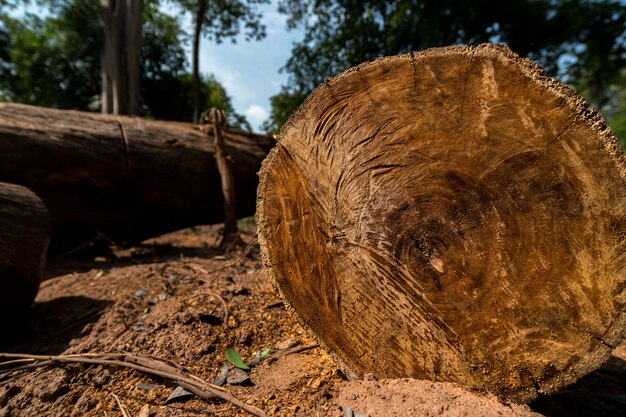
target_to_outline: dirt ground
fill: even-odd
[[[626,416],[626,344],[620,345],[607,364],[575,384],[554,395],[541,398],[528,406],[501,404],[493,397],[470,392],[453,385],[413,380],[347,382],[321,348],[311,348],[314,344],[284,306],[269,282],[262,266],[253,222],[243,222],[245,246],[231,251],[217,250],[218,226],[202,226],[159,237],[131,247],[121,247],[111,242],[102,243],[50,260],[36,303],[27,315],[10,317],[0,340],[0,351],[50,355],[122,352],[140,353],[174,361],[206,381],[213,382],[221,373],[227,348],[235,348],[246,361],[263,349],[270,348],[270,354],[253,368],[242,383],[224,385],[227,391],[271,416],[351,416],[390,416]],[[120,405],[127,407],[130,416],[245,416],[246,412],[225,401],[206,402],[192,396],[165,403],[177,385],[169,380],[126,369],[96,365],[63,364],[55,367],[43,367],[15,373],[0,373],[0,417],[63,416],[123,416]],[[229,375],[238,376],[232,369]]]

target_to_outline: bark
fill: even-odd
[[[14,184],[0,183],[0,311],[14,314],[29,307],[35,298],[43,271],[49,239],[50,228],[48,212],[40,198],[27,188]]]
[[[100,0],[101,8],[101,24],[103,40],[101,55],[101,104],[103,113],[138,115],[140,110],[140,73],[141,51],[142,0]]]
[[[71,245],[94,237],[98,232],[116,241],[135,241],[193,225],[217,223],[224,220],[220,177],[215,162],[213,144],[199,126],[184,123],[153,121],[143,119],[2,103],[0,107],[0,180],[28,186],[42,198],[50,213],[52,225],[52,243],[55,247]],[[255,135],[235,130],[224,130],[225,150],[231,158],[237,197],[237,217],[254,215],[257,172],[273,141],[271,137]]]
[[[239,230],[237,225],[236,204],[236,195],[235,191],[234,180],[229,162],[229,158],[224,149],[224,141],[222,131],[222,127],[225,121],[225,117],[223,112],[215,107],[210,110],[210,119],[213,126],[213,141],[214,153],[221,181],[222,193],[224,200],[224,227],[222,245],[239,240]]]
[[[626,160],[617,140],[594,110],[588,109],[582,98],[503,46],[483,45],[476,47],[451,47],[377,60],[348,71],[320,86],[290,119],[261,170],[257,206],[259,239],[268,273],[308,330],[327,348],[352,379],[370,372],[380,378],[412,377],[454,382],[519,402],[531,401],[539,393],[551,393],[601,365],[620,341],[626,327]]]
[[[193,42],[193,66],[192,70],[194,101],[194,109],[193,122],[197,124],[200,120],[202,98],[201,97],[201,83],[199,71],[199,49],[203,23],[207,8],[207,0],[198,0],[198,8],[195,21],[194,37]]]

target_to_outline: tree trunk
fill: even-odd
[[[43,271],[49,239],[50,226],[48,213],[43,203],[33,192],[26,188],[15,184],[0,183],[0,312],[15,314],[17,310],[22,310],[28,308],[36,296]]]
[[[101,55],[101,104],[103,113],[112,114],[119,114],[138,115],[140,110],[140,74],[141,48],[142,0],[100,0],[101,8],[101,24],[103,40]]]
[[[520,402],[532,400],[539,393],[551,393],[599,366],[620,341],[626,327],[626,161],[617,140],[594,110],[587,109],[582,98],[503,46],[483,45],[476,47],[451,47],[380,59],[348,71],[320,86],[291,118],[261,170],[257,207],[259,239],[268,271],[286,301],[352,378],[369,372],[380,378],[411,377],[451,381]]]
[[[229,158],[224,149],[224,141],[222,133],[222,127],[225,123],[225,116],[223,112],[216,108],[210,108],[210,119],[213,126],[213,145],[215,158],[220,176],[222,189],[222,193],[224,200],[224,224],[223,237],[221,245],[224,246],[230,243],[235,243],[240,239],[236,211],[236,196],[232,171],[229,162]]]
[[[94,237],[97,231],[113,240],[134,241],[197,224],[209,224],[224,221],[220,176],[215,163],[212,143],[198,126],[182,123],[155,121],[133,118],[2,103],[0,107],[0,180],[28,186],[41,197],[50,212],[52,227],[52,243],[56,248],[77,243]],[[250,134],[235,130],[224,130],[225,150],[232,159],[237,198],[237,216],[242,217],[254,214],[258,169],[274,141],[271,137]]]
[[[193,83],[194,105],[193,123],[198,124],[200,121],[200,117],[202,110],[201,83],[199,69],[199,51],[202,28],[203,23],[207,8],[207,0],[198,0],[198,8],[195,21],[195,26],[193,44],[193,58],[192,56],[193,64],[192,73]]]

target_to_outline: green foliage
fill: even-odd
[[[609,126],[613,131],[616,136],[620,141],[623,150],[626,152],[626,99],[624,99],[621,104],[612,115],[608,118],[607,122]]]
[[[609,93],[609,105],[605,107],[607,110],[604,115],[610,128],[611,128],[621,143],[623,149],[626,153],[626,68],[621,71],[619,80],[615,85],[611,86]]]
[[[7,17],[3,18],[3,29],[7,35],[8,43],[3,64],[4,69],[0,83],[3,99],[52,107],[85,109],[95,94],[99,94],[99,49],[91,47],[98,44],[99,28],[97,18],[98,4],[88,0],[75,0],[56,17],[44,19],[30,14],[19,20]]]
[[[270,98],[271,110],[269,118],[260,126],[261,130],[272,134],[277,134],[280,129],[294,109],[302,103],[306,97],[306,94],[302,92],[303,90],[290,89],[284,86],[280,92]]]
[[[271,119],[266,125],[274,130],[286,121],[286,116],[300,103],[295,97],[303,98],[326,78],[365,61],[381,56],[421,50],[431,47],[462,43],[505,42],[517,53],[537,61],[550,73],[573,85],[604,112],[611,112],[610,88],[617,83],[621,69],[626,68],[626,4],[616,0],[510,0],[504,1],[458,0],[425,1],[421,0],[281,0],[279,9],[289,16],[288,25],[292,27],[303,26],[305,33],[304,40],[294,45],[291,57],[283,68],[290,74],[289,87],[283,90],[272,103]],[[291,92],[293,101],[286,99],[286,91]]]
[[[158,81],[171,77],[176,77],[186,72],[187,63],[184,49],[187,34],[182,30],[180,20],[160,12],[158,8],[159,1],[155,0],[144,1],[142,17],[142,78]]]
[[[238,352],[238,351],[233,348],[230,348],[226,350],[225,355],[226,359],[233,365],[238,368],[245,370],[249,370],[251,368],[250,367],[246,365]]]
[[[159,119],[165,119],[192,122],[193,107],[192,80],[191,74],[183,73],[174,77],[168,78],[166,83],[163,79],[157,80],[147,79],[142,82],[142,95],[147,105],[147,116]],[[228,126],[251,130],[249,123],[244,116],[235,112],[231,100],[223,86],[212,76],[201,77],[201,84],[203,101],[202,108],[207,109],[211,107],[215,107],[226,112]]]
[[[236,43],[236,36],[243,31],[246,40],[261,40],[265,35],[265,26],[261,24],[261,13],[258,12],[257,6],[269,3],[269,0],[223,0],[219,1],[197,0],[175,0],[183,9],[191,14],[195,19],[200,1],[206,1],[206,11],[203,19],[202,34],[208,39],[220,43],[227,38]]]
[[[12,9],[16,7],[21,4],[27,4],[31,2],[28,0],[0,0],[0,8],[7,8]]]
[[[229,39],[236,44],[236,36],[243,31],[246,40],[261,40],[265,35],[265,26],[261,24],[262,14],[256,10],[258,5],[269,3],[269,0],[223,0],[219,1],[199,0],[174,0],[181,6],[183,10],[191,14],[195,24],[193,47],[193,81],[194,103],[193,122],[199,122],[203,93],[199,85],[199,47],[201,35],[219,44],[225,39]]]
[[[265,347],[260,353],[260,358],[263,359],[269,356],[271,349],[269,347]]]
[[[50,107],[98,111],[101,81],[100,68],[100,51],[99,2],[91,0],[48,0],[50,15],[44,19],[30,13],[18,19],[5,16],[0,17],[0,100],[19,102]],[[191,95],[191,82],[184,47],[187,35],[182,29],[179,19],[160,12],[157,0],[144,0],[142,36],[142,52],[141,95],[143,112],[146,116],[168,120],[191,121],[193,102]],[[206,107],[215,106],[227,112],[229,125],[250,129],[245,117],[234,112],[230,98],[223,87],[214,78],[208,77],[202,84]]]

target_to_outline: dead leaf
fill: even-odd
[[[350,407],[346,406],[342,406],[343,410],[343,414],[342,417],[368,417],[368,416],[362,413],[352,410]]]
[[[249,367],[253,367],[257,365],[261,360],[262,359],[260,350],[259,352],[258,350],[255,354],[254,358],[245,364]]]
[[[223,364],[220,375],[214,380],[214,384],[218,386],[222,386],[226,383],[228,376],[228,371],[229,369],[228,362],[225,361]]]
[[[250,379],[249,375],[243,370],[238,368],[233,368],[233,370],[229,376],[228,377],[226,382],[231,385],[243,385],[251,382]]]
[[[186,390],[180,386],[177,386],[165,401],[165,404],[168,404],[172,402],[184,400],[194,396],[194,394]]]

